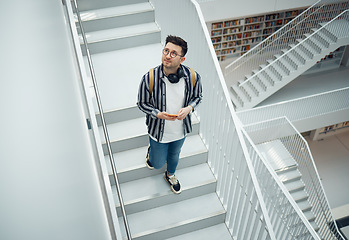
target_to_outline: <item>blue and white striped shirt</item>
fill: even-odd
[[[154,70],[154,82],[152,94],[150,94],[149,89],[149,72],[143,76],[139,87],[137,104],[140,110],[146,113],[146,124],[148,128],[148,132],[151,136],[161,142],[163,136],[165,120],[157,118],[157,114],[160,112],[166,111],[166,86],[163,80],[165,76],[163,72],[162,65],[158,65]],[[196,72],[196,83],[194,89],[193,86],[189,67],[182,65],[180,65],[184,71],[185,88],[184,103],[184,107],[191,106],[194,110],[198,104],[202,101],[202,87],[200,75]],[[184,135],[192,131],[191,118],[191,114],[187,114],[189,115],[183,120],[184,128]]]

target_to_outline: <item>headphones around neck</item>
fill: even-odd
[[[179,67],[176,74],[170,74],[167,76],[168,80],[172,83],[178,83],[181,78],[184,77],[184,72],[182,68],[180,67]]]

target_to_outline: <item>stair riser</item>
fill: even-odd
[[[156,31],[158,32],[151,32],[146,34],[136,35],[120,38],[107,40],[96,42],[92,42],[88,44],[89,49],[91,54],[95,54],[113,51],[140,46],[150,44],[160,43],[161,36],[160,31]],[[86,55],[86,50],[84,46],[85,45],[82,45],[82,49],[83,55]]]
[[[115,141],[111,140],[111,146],[113,153],[129,150],[131,149],[143,147],[148,145],[149,143],[149,139],[148,134],[141,134],[143,135],[131,137],[126,139],[120,140]],[[192,132],[187,135],[187,136],[191,136],[195,135],[199,133],[199,123],[193,123],[192,126]],[[101,146],[103,147],[104,155],[107,155],[108,153],[106,144],[105,143]]]
[[[309,197],[310,196],[305,196],[301,198],[294,198],[295,202],[298,203],[303,201],[307,201]]]
[[[299,191],[303,191],[305,188],[305,186],[300,187],[302,186],[295,188],[291,188],[287,190],[291,193],[293,193]]]
[[[133,239],[136,240],[144,240],[165,239],[177,236],[181,234],[183,234],[212,226],[217,224],[224,223],[225,217],[225,213],[221,212],[212,216],[206,217],[208,218],[196,219],[191,221],[178,223],[177,225],[169,229],[160,229],[157,231],[150,233],[148,233],[133,235]],[[121,218],[120,221],[122,221]]]
[[[79,0],[77,1],[78,3],[79,11],[84,11],[96,9],[106,8],[120,6],[132,4],[148,2],[149,1],[141,0],[120,0],[116,1],[106,0],[97,0],[99,1],[93,0]]]
[[[105,120],[106,124],[111,124],[120,122],[134,119],[142,117],[145,115],[142,111],[141,112],[137,106],[133,107],[122,109],[111,111],[105,112],[104,115]],[[101,121],[98,113],[96,115],[98,126],[101,126]]]
[[[155,21],[154,12],[152,11],[147,11],[149,12],[145,12],[125,15],[106,18],[93,20],[89,21],[84,21],[83,24],[84,31],[87,33],[88,32],[103,30],[116,28],[123,27],[127,27],[127,26],[140,24],[153,22]]]
[[[282,181],[284,184],[287,183],[298,181],[302,178],[299,176],[297,177],[291,178],[283,180]]]
[[[144,157],[144,165],[134,169],[130,169],[124,172],[118,172],[118,179],[120,183],[124,183],[130,181],[139,179],[152,176],[158,174],[164,173],[165,171],[165,166],[161,169],[157,169],[149,170],[145,165],[145,154]],[[182,157],[180,159],[178,164],[177,169],[181,169],[204,163],[206,163],[208,158],[208,153],[206,152],[202,152],[204,153],[200,153],[193,155]],[[114,180],[112,175],[109,176],[109,177],[111,185],[115,185]]]
[[[211,193],[215,191],[216,187],[216,182],[211,182],[201,186],[193,187],[189,189],[185,189],[185,186],[182,186],[183,189],[180,195],[174,195],[170,189],[166,195],[162,196],[153,196],[149,199],[142,200],[138,202],[130,203],[125,202],[125,209],[127,214],[131,214],[150,209],[181,201]],[[118,216],[122,216],[121,209],[120,207],[117,207]],[[146,187],[151,187],[150,185]],[[122,184],[121,187],[122,189]]]

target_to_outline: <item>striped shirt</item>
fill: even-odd
[[[148,128],[148,132],[151,136],[161,142],[163,136],[165,120],[157,118],[157,114],[160,112],[166,112],[166,86],[163,80],[165,76],[163,72],[162,65],[158,65],[154,70],[154,82],[152,94],[150,94],[149,89],[149,72],[143,76],[139,87],[137,104],[140,110],[146,113],[146,124]],[[202,101],[202,88],[200,75],[196,72],[196,83],[194,89],[193,86],[191,76],[189,68],[183,65],[180,65],[184,71],[185,88],[184,101],[184,107],[191,106],[194,110],[198,104]],[[184,136],[192,131],[191,114],[188,114],[184,120],[183,118],[184,132]]]

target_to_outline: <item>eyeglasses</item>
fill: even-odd
[[[166,57],[169,53],[170,55],[171,56],[169,57],[174,58],[178,56],[182,57],[182,56],[178,54],[178,53],[174,51],[170,52],[170,50],[166,48],[165,49],[164,48],[162,52]]]

